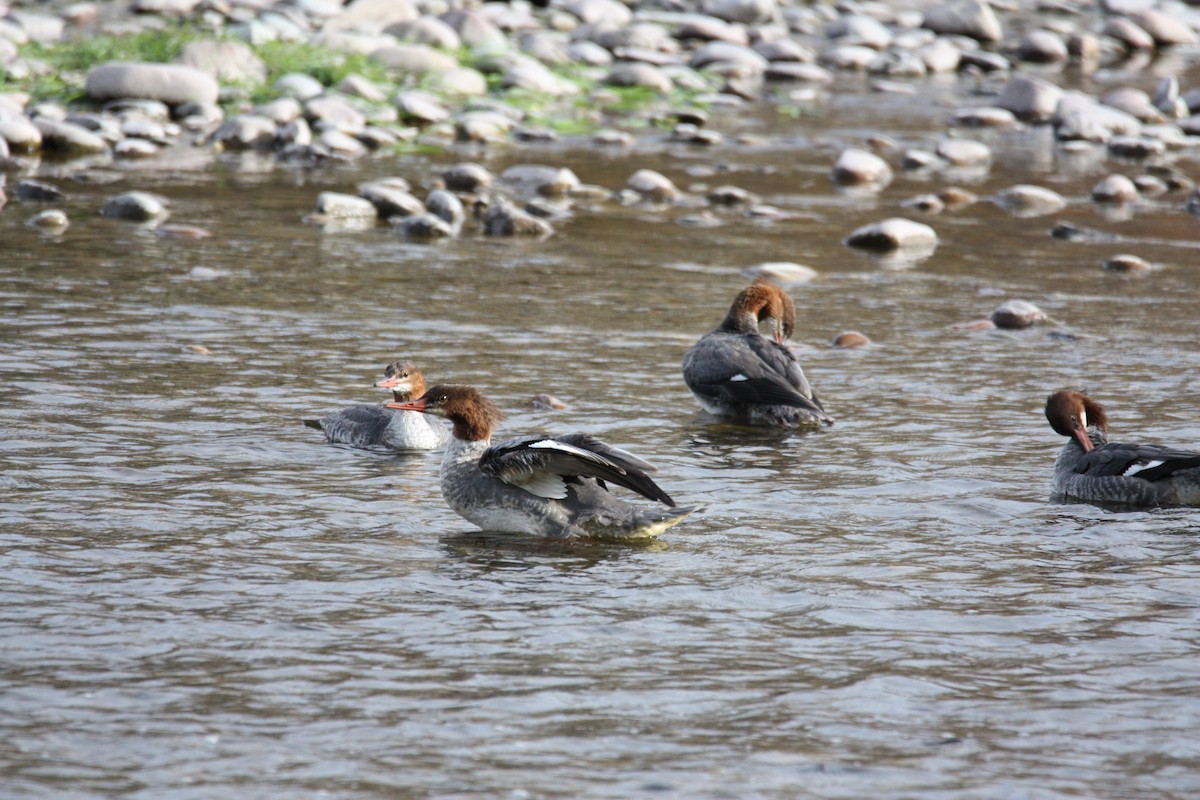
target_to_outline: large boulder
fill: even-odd
[[[215,103],[218,98],[219,87],[215,79],[200,69],[183,65],[152,63],[109,62],[93,69],[88,73],[85,84],[85,92],[90,98],[100,101],[125,98],[140,98],[157,100],[170,105],[186,103]]]

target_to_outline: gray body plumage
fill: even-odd
[[[1087,453],[1076,439],[1070,439],[1060,451],[1055,463],[1054,489],[1057,494],[1085,501],[1144,507],[1180,505],[1200,505],[1200,454],[1166,447],[1105,442],[1103,433],[1093,430],[1089,433],[1096,448]]]
[[[380,405],[360,404],[320,417],[312,426],[323,430],[329,442],[346,444],[363,449],[384,448],[395,450],[422,450],[443,448],[450,440],[451,434],[446,425],[419,412],[392,410]]]
[[[804,375],[799,363],[791,350],[756,333],[737,333],[719,329],[706,334],[686,354],[683,361],[683,373],[686,384],[705,410],[715,415],[746,423],[786,426],[832,424],[833,420],[827,415]]]

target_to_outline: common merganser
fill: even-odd
[[[722,323],[714,330],[702,337],[686,354],[683,360],[684,380],[701,405],[709,413],[747,423],[786,426],[834,424],[807,381],[795,354],[784,344],[794,329],[795,307],[791,298],[778,284],[761,279],[739,292]],[[774,341],[760,335],[759,324],[765,321],[770,323]]]
[[[626,540],[649,539],[674,525],[701,506],[676,508],[673,500],[645,473],[655,468],[639,458],[586,434],[520,436],[491,445],[493,427],[505,417],[499,408],[475,388],[463,385],[436,385],[415,401],[388,403],[389,408],[435,414],[451,420],[453,437],[445,452],[440,470],[442,494],[450,507],[461,516],[485,530],[525,533],[541,536]],[[605,482],[617,484],[671,507],[670,511],[639,509],[609,494]]]
[[[1046,403],[1045,414],[1053,430],[1069,439],[1055,461],[1054,489],[1057,494],[1081,500],[1135,506],[1200,505],[1200,453],[1159,446],[1107,442],[1107,415],[1099,403],[1076,391],[1059,391],[1050,395]]]
[[[360,404],[323,416],[316,420],[304,420],[306,425],[324,432],[329,442],[347,444],[360,448],[385,448],[395,450],[414,450],[437,449],[444,447],[450,441],[450,432],[446,426],[419,413],[396,411],[380,404]],[[396,361],[384,368],[384,378],[373,385],[378,388],[391,390],[394,402],[404,402],[424,393],[426,386],[422,373],[412,362]]]

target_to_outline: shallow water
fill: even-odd
[[[515,146],[306,171],[232,162],[147,165],[116,186],[160,191],[174,200],[172,221],[211,228],[213,238],[182,241],[94,215],[114,187],[81,184],[41,167],[72,193],[68,234],[49,240],[22,225],[34,209],[13,202],[0,216],[7,256],[0,267],[0,501],[3,773],[10,797],[176,797],[1185,798],[1200,794],[1199,511],[1116,512],[1049,499],[1050,468],[1060,442],[1040,413],[1046,393],[1081,386],[1108,402],[1114,437],[1200,446],[1196,221],[1172,195],[1122,221],[1089,204],[1087,192],[1107,172],[1141,170],[1053,147],[1043,131],[973,133],[997,150],[990,172],[900,176],[879,196],[834,192],[827,175],[838,150],[877,130],[926,147],[941,133],[946,98],[865,95],[848,86],[797,119],[766,110],[713,116],[728,144],[700,150],[647,133],[632,150]],[[532,542],[474,532],[440,501],[436,454],[399,456],[329,446],[300,419],[378,396],[369,386],[388,360],[417,359],[431,379],[479,384],[511,413],[503,432],[589,430],[658,463],[664,489],[707,508],[647,547]],[[387,229],[339,231],[303,223],[319,192],[394,173],[424,185],[447,163],[570,165],[584,181],[618,189],[638,167],[657,168],[692,192],[735,183],[790,214],[770,222],[718,210],[716,228],[679,225],[690,210],[579,204],[545,243],[466,238],[430,246],[405,242]],[[722,317],[748,266],[794,260],[818,268],[819,279],[793,289],[800,315],[794,343],[837,425],[823,432],[782,434],[721,425],[697,410],[678,373],[683,351]],[[986,196],[1018,182],[1051,186],[1073,201],[1060,215],[1017,220],[987,202],[926,219],[942,240],[931,258],[899,265],[847,250],[840,240],[858,225],[905,213],[900,200],[955,184]],[[1007,296],[1037,302],[1062,325],[1017,332],[958,332],[949,326],[985,316]],[[1057,219],[1130,237],[1119,245],[1065,242],[1048,236]],[[1105,273],[1100,261],[1130,251],[1163,267],[1139,280]],[[876,342],[863,351],[830,350],[827,340],[853,328]],[[567,411],[534,410],[528,398],[545,390],[569,402]],[[734,144],[743,131],[768,135],[770,144]]]

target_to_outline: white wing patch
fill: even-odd
[[[1136,463],[1127,468],[1123,474],[1126,477],[1131,477],[1142,471],[1152,469],[1165,463],[1165,461],[1160,459],[1161,460],[1153,460],[1147,463],[1143,464]]]
[[[558,475],[546,472],[534,472],[510,477],[505,481],[540,497],[556,499],[563,499],[567,497],[567,488],[564,479]]]
[[[746,375],[740,373],[736,374],[729,378],[729,382],[742,382],[750,380]]]

